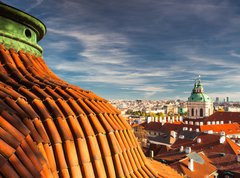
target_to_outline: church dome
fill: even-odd
[[[208,95],[204,93],[203,87],[200,79],[197,79],[195,82],[194,87],[192,91],[191,95],[188,99],[189,102],[212,102],[212,100]]]
[[[188,99],[189,102],[212,102],[211,98],[207,95],[203,93],[195,93],[191,94],[191,95]]]
[[[37,43],[44,35],[46,31],[44,24],[35,18],[19,10],[0,3],[0,20],[1,24],[0,29],[0,177],[86,177],[90,178],[95,177],[99,178],[104,177],[158,177],[158,174],[153,169],[148,160],[145,156],[130,126],[120,114],[120,112],[111,105],[104,99],[91,92],[70,84],[57,77],[48,67],[45,63],[42,57],[42,49]]]

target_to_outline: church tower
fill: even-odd
[[[195,80],[194,88],[193,89],[191,95],[188,99],[187,105],[188,111],[188,117],[192,119],[198,119],[203,118],[209,116],[213,114],[213,102],[211,98],[207,95],[204,92],[204,90],[201,82],[200,77],[199,78]]]

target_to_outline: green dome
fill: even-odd
[[[201,79],[197,79],[195,82],[194,87],[192,91],[191,95],[188,99],[189,102],[212,102],[212,100],[209,96],[204,93],[203,87],[200,80]]]
[[[193,102],[212,102],[212,99],[207,95],[203,93],[192,93],[190,97],[189,96],[188,101]]]

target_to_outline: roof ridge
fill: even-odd
[[[226,138],[228,144],[234,152],[236,155],[240,154],[240,146],[237,145],[236,143],[233,142],[231,139],[228,138]],[[235,150],[235,148],[237,149],[238,146],[238,150]],[[234,147],[236,147],[234,148]]]

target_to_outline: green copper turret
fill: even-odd
[[[192,91],[191,95],[188,99],[189,102],[212,102],[212,100],[209,96],[204,93],[204,90],[200,79],[197,79],[195,82],[194,87]]]
[[[16,50],[17,51],[22,50],[29,53],[33,54],[37,56],[42,56],[42,52],[43,52],[42,48],[39,46],[37,42],[43,38],[46,32],[46,28],[44,24],[39,20],[32,16],[26,13],[0,2],[0,23],[1,21],[0,28],[0,44],[4,44],[4,45],[7,49],[12,48]]]

